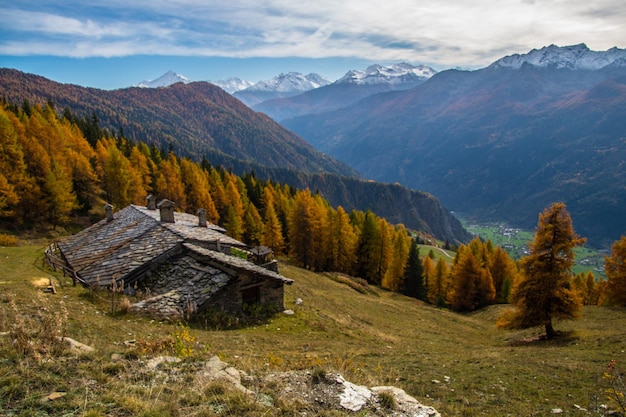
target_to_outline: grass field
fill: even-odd
[[[194,369],[194,363],[213,354],[254,376],[276,371],[321,368],[342,373],[349,381],[365,385],[394,385],[404,389],[423,403],[435,407],[445,416],[546,416],[559,409],[563,415],[588,416],[606,415],[600,404],[606,404],[602,376],[609,360],[617,360],[623,370],[626,363],[626,309],[586,307],[580,320],[556,323],[559,338],[547,342],[536,337],[542,330],[506,331],[495,329],[495,321],[505,306],[494,306],[470,315],[455,314],[379,288],[363,294],[326,277],[281,263],[281,273],[296,282],[286,289],[286,307],[296,312],[291,316],[279,314],[265,322],[237,330],[217,330],[194,324],[187,331],[195,341],[179,372],[166,377],[145,371],[145,359],[158,353],[159,342],[180,334],[181,326],[116,312],[112,315],[109,295],[71,286],[68,280],[41,267],[42,248],[26,246],[0,249],[0,410],[0,414],[30,416],[172,415],[205,416],[229,415],[242,416],[361,415],[335,412],[319,413],[276,399],[272,406],[261,406],[217,385],[200,385],[184,371]],[[96,352],[81,356],[56,353],[20,354],[7,333],[19,322],[30,329],[33,340],[40,340],[65,318],[65,325],[58,326],[70,337],[95,348]],[[132,339],[154,349],[141,351],[124,343]],[[256,392],[272,395],[272,386],[251,386]],[[51,276],[58,294],[43,292]],[[66,393],[55,401],[46,401],[51,393]]]

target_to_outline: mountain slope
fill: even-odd
[[[252,106],[256,110],[267,114],[274,119],[278,121],[307,114],[319,113],[343,108],[371,95],[383,92],[409,89],[421,84],[437,72],[433,69],[425,66],[417,66],[404,63],[389,66],[373,65],[369,67],[364,71],[356,70],[350,71],[334,83],[311,90],[295,96],[264,101]]]
[[[320,153],[296,135],[277,124],[265,115],[254,112],[220,88],[205,82],[197,82],[188,84],[178,83],[164,88],[128,88],[110,91],[60,84],[38,76],[26,74],[14,70],[0,69],[0,94],[10,101],[21,103],[25,98],[34,103],[44,103],[51,99],[60,110],[68,106],[77,115],[97,116],[101,126],[113,132],[123,130],[125,137],[167,148],[171,143],[179,154],[199,160],[205,155],[212,163],[219,164],[232,160],[248,161],[262,165],[294,169],[310,172],[330,172],[347,175],[357,175],[344,164]]]
[[[432,234],[437,238],[451,243],[466,242],[471,238],[458,221],[433,196],[396,186],[364,182],[352,177],[356,173],[345,165],[323,155],[264,115],[254,112],[219,88],[207,83],[176,84],[170,87],[155,89],[134,88],[111,91],[91,89],[55,83],[38,76],[24,74],[17,71],[0,69],[0,95],[14,103],[22,103],[25,98],[34,103],[44,103],[51,99],[59,111],[68,106],[75,114],[96,115],[101,125],[115,131],[122,128],[126,137],[144,141],[166,148],[172,144],[177,154],[190,156],[197,160],[205,156],[213,165],[221,165],[238,173],[254,171],[258,178],[275,180],[296,187],[320,191],[333,206],[341,205],[347,209],[371,210],[390,221],[403,223],[410,228]]]
[[[540,211],[553,201],[566,201],[577,231],[597,246],[610,243],[626,231],[626,217],[622,214],[626,201],[626,116],[626,61],[617,50],[609,50],[613,58],[601,69],[578,69],[570,60],[586,55],[584,45],[561,50],[542,51],[544,65],[534,65],[536,52],[524,57],[519,65],[502,65],[498,62],[484,69],[470,72],[452,70],[439,73],[420,86],[410,90],[372,96],[350,107],[333,112],[291,119],[283,122],[319,149],[348,163],[367,177],[382,181],[398,181],[410,187],[434,193],[450,208],[484,219],[503,219],[524,227],[533,227]]]

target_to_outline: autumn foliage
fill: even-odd
[[[499,320],[499,326],[507,328],[526,328],[544,325],[547,338],[552,338],[555,334],[552,320],[573,319],[579,317],[582,301],[571,285],[571,269],[575,262],[574,247],[584,244],[585,239],[578,236],[574,231],[571,218],[563,203],[554,203],[540,214],[534,240],[530,246],[530,254],[521,260],[521,276],[513,288],[510,301],[517,309],[508,313]]]

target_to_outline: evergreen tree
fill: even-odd
[[[626,236],[621,236],[620,240],[614,242],[611,248],[611,255],[605,257],[605,267],[608,280],[607,285],[607,296],[611,303],[621,306],[626,306]]]
[[[424,280],[422,263],[419,257],[419,248],[416,241],[412,238],[407,261],[401,283],[401,290],[405,295],[425,301],[427,300],[427,290]]]
[[[553,319],[573,319],[578,318],[582,303],[571,287],[570,280],[572,275],[570,270],[575,260],[574,248],[583,244],[586,240],[578,236],[574,231],[571,218],[563,203],[554,203],[540,214],[534,240],[530,246],[530,254],[520,261],[522,275],[514,287],[510,297],[515,309],[509,311],[499,319],[498,326],[506,328],[527,328],[544,325],[547,339],[555,336],[553,325]]]
[[[365,214],[364,220],[361,229],[358,251],[358,275],[365,279],[371,284],[376,285],[380,284],[379,271],[380,254],[382,250],[381,239],[381,235],[376,217],[369,209]]]

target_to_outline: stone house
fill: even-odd
[[[213,308],[233,313],[241,312],[244,304],[272,305],[278,310],[284,309],[284,285],[294,282],[279,274],[276,261],[261,266],[245,259],[252,252],[245,244],[225,235],[225,229],[207,222],[205,210],[199,210],[197,215],[174,212],[174,203],[168,200],[161,201],[157,206],[153,197],[149,197],[147,207],[131,205],[115,213],[110,205],[105,206],[106,218],[76,234],[58,242],[58,247],[65,261],[74,274],[75,278],[85,286],[102,288],[115,286],[127,292],[141,291],[147,297],[130,308],[135,311],[147,313],[158,318],[172,319],[189,316],[208,308]]]

